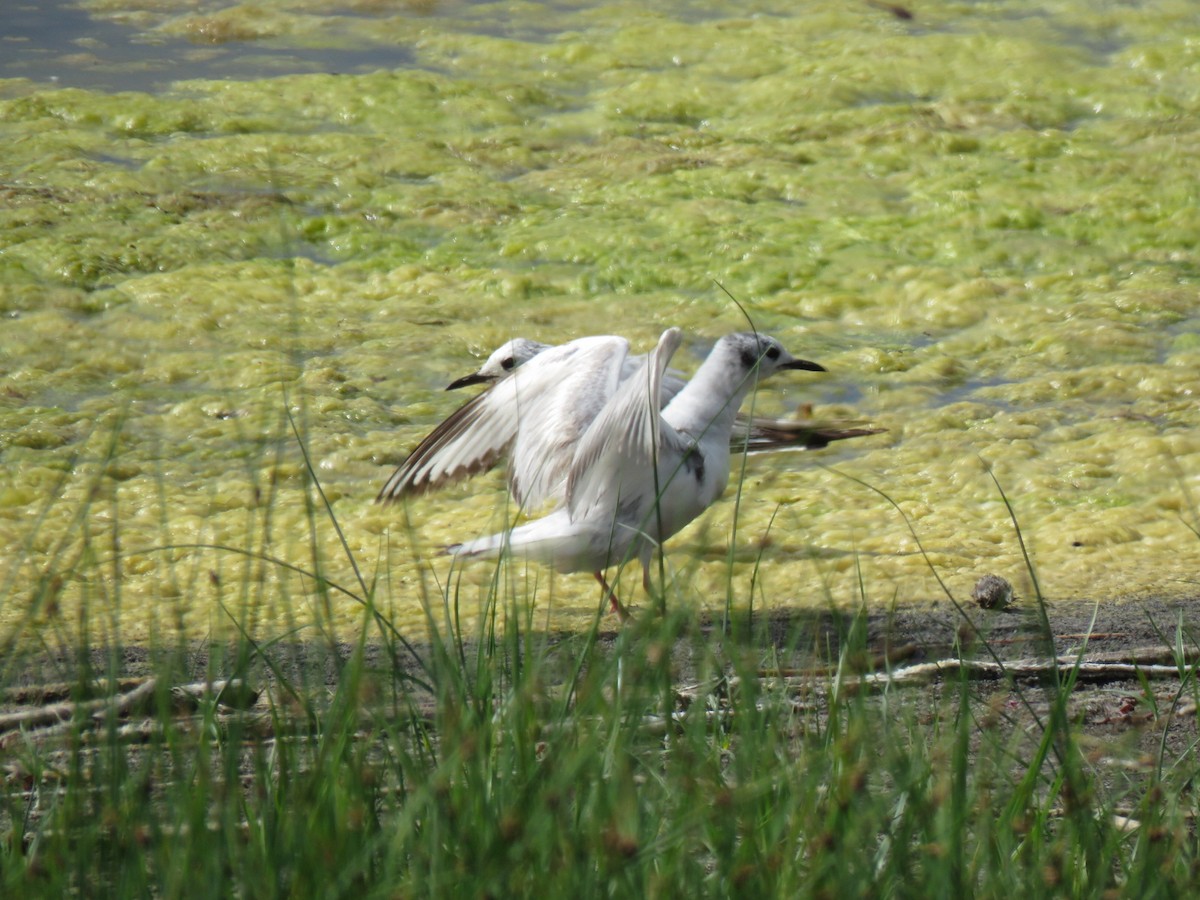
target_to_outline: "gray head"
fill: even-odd
[[[718,349],[727,354],[747,373],[758,367],[758,378],[766,377],[778,371],[787,369],[825,372],[825,368],[816,363],[794,357],[786,351],[780,342],[769,336],[759,333],[740,332],[728,335],[722,338],[714,349],[714,356]]]
[[[524,338],[516,338],[507,342],[491,354],[482,366],[476,372],[458,379],[451,383],[445,390],[452,390],[479,383],[493,383],[511,374],[516,368],[552,346]]]

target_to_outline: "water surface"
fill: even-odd
[[[453,582],[466,615],[487,591],[487,565],[452,574],[438,547],[504,524],[503,480],[493,476],[388,510],[371,503],[390,467],[461,400],[440,389],[516,333],[551,341],[616,329],[646,349],[668,323],[693,336],[678,364],[693,367],[711,340],[746,323],[715,281],[740,297],[758,325],[831,374],[777,378],[757,399],[758,409],[867,421],[889,431],[817,453],[750,459],[734,535],[732,495],[670,544],[669,571],[682,576],[673,602],[711,606],[928,603],[943,596],[935,574],[962,600],[980,575],[998,573],[1033,592],[1013,523],[989,469],[1006,492],[1048,598],[1192,597],[1200,568],[1197,285],[1198,15],[1187,3],[947,3],[914,5],[911,20],[863,3],[695,5],[273,2],[246,6],[104,2],[62,8],[64,26],[53,43],[19,16],[3,26],[6,46],[28,38],[0,73],[0,315],[0,528],[7,627],[69,639],[81,626],[130,639],[179,628],[192,635],[223,632],[234,619],[265,633],[358,623],[362,608],[279,563],[314,571],[359,595],[374,584],[378,607],[403,630],[422,628],[422,602]],[[599,605],[591,579],[517,566],[506,577],[542,621],[573,628]],[[294,421],[359,570],[355,575],[320,498],[307,486]]]

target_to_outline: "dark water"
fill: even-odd
[[[0,7],[0,78],[27,78],[41,85],[112,91],[157,91],[175,81],[193,79],[251,79],[300,73],[358,73],[416,65],[413,53],[405,46],[388,42],[381,31],[344,28],[347,21],[397,16],[437,22],[443,29],[532,42],[547,41],[586,24],[586,12],[600,5],[590,0],[556,0],[539,5],[538,11],[515,18],[504,4],[462,0],[429,0],[381,3],[365,14],[360,6],[331,0],[311,14],[325,19],[315,46],[298,46],[314,37],[194,42],[156,30],[153,24],[127,25],[91,15],[79,0],[4,0]],[[795,10],[789,0],[747,0],[742,4],[714,3],[696,4],[681,0],[664,0],[647,8],[682,21],[695,22],[732,15],[755,16],[791,15]],[[1100,59],[1124,46],[1109,30],[1054,23],[1044,10],[1001,10],[1000,21],[1035,21],[1052,30],[1062,44]],[[941,21],[933,31],[975,29],[976,23],[968,16]],[[906,30],[913,35],[927,33],[923,17],[911,13],[903,20]],[[909,9],[868,0],[851,0],[854,8]]]
[[[0,17],[0,78],[26,78],[41,84],[111,91],[156,91],[175,81],[200,78],[245,79],[299,73],[357,73],[409,65],[411,56],[404,48],[375,45],[353,49],[321,48],[304,49],[263,41],[200,45],[168,36],[148,35],[133,28],[95,18],[68,0],[8,0]]]

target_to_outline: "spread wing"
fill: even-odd
[[[556,476],[560,484],[570,463],[576,441],[616,389],[622,364],[628,353],[628,343],[622,337],[588,337],[546,350],[519,367],[514,373],[464,404],[431,432],[384,484],[376,500],[386,503],[466,478],[493,467],[507,452],[511,454],[509,478],[516,496],[521,504],[538,505],[554,495]]]
[[[655,350],[647,356],[641,368],[624,379],[582,437],[570,468],[566,488],[567,503],[573,521],[598,507],[610,507],[614,513],[620,504],[653,500],[653,479],[659,453],[673,451],[682,441],[661,417],[662,385],[668,362],[682,341],[680,329],[672,328],[663,333]]]
[[[535,508],[551,500],[560,502],[564,499],[566,481],[579,441],[618,389],[629,348],[628,341],[620,337],[606,336],[579,339],[540,354],[521,367],[511,379],[518,429],[509,465],[509,481],[514,496],[524,507]],[[536,379],[528,377],[527,370],[536,364]],[[542,361],[551,354],[555,354],[548,365]]]

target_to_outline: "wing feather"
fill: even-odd
[[[573,456],[574,444],[614,390],[629,346],[622,337],[589,337],[546,350],[453,412],[422,441],[384,484],[376,500],[386,503],[461,480],[492,468],[506,453],[511,455],[509,476],[516,498],[525,505],[539,505],[552,494],[555,477],[561,482]]]
[[[671,429],[661,418],[661,399],[662,383],[667,365],[682,341],[680,329],[672,328],[663,333],[655,350],[647,356],[642,367],[623,381],[582,437],[571,464],[566,486],[567,503],[572,519],[577,519],[618,492],[632,490],[639,496],[646,493],[640,482],[652,479],[664,431]]]
[[[520,368],[510,381],[516,381],[527,369],[551,353],[556,353],[552,366],[538,369],[539,375],[536,381],[517,382],[515,386],[515,416],[518,421],[518,430],[510,458],[509,479],[514,497],[526,508],[539,507],[552,500],[562,502],[568,473],[579,441],[617,389],[629,350],[628,340],[615,336],[581,338],[541,354]]]

